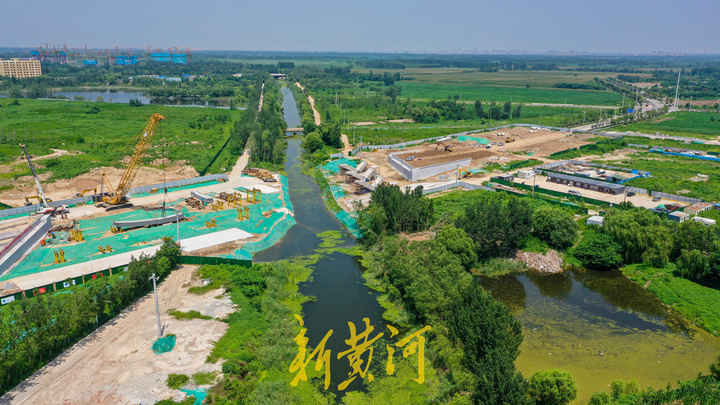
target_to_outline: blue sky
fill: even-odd
[[[172,46],[209,50],[345,51],[378,52],[408,51],[429,52],[477,50],[575,50],[596,53],[649,53],[656,51],[695,53],[720,53],[720,0],[671,1],[585,0],[452,0],[444,1],[410,0],[358,1],[336,0],[293,1],[275,0],[246,1],[214,0],[129,0],[125,1],[71,0],[0,0],[0,23],[4,33],[14,32],[22,35],[1,35],[0,47],[36,46],[46,43],[82,47],[143,47],[147,45],[166,48]]]

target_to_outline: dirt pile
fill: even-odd
[[[518,252],[515,259],[522,262],[529,268],[545,273],[549,273],[549,274],[562,272],[562,259],[555,250],[549,250],[546,255],[543,255],[538,253]]]

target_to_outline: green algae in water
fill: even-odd
[[[577,381],[579,393],[575,403],[586,403],[594,391],[609,390],[609,383],[615,379],[631,380],[636,379],[641,387],[665,388],[667,384],[695,378],[699,372],[707,373],[708,367],[720,352],[720,340],[693,326],[675,312],[669,310],[653,295],[618,272],[598,272],[580,269],[574,269],[560,274],[546,275],[530,272],[493,278],[481,278],[482,285],[497,299],[507,305],[523,326],[524,340],[515,366],[527,377],[540,370],[559,368],[569,371]]]

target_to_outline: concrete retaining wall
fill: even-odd
[[[410,166],[401,159],[397,157],[393,154],[390,154],[388,159],[391,166],[396,169],[399,173],[408,179],[412,181],[412,167]]]
[[[388,160],[391,166],[410,181],[416,181],[442,173],[464,167],[471,164],[471,158],[418,168],[414,168],[400,158],[393,154],[390,154]]]

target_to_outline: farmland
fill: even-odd
[[[145,161],[149,163],[157,159],[168,159],[174,162],[186,162],[198,171],[204,169],[228,138],[232,123],[242,112],[236,111],[215,109],[151,106],[132,107],[126,104],[122,104],[35,100],[22,99],[17,106],[10,100],[0,102],[0,137],[1,163],[9,163],[21,153],[17,143],[28,143],[31,154],[41,155],[51,153],[50,148],[67,150],[73,153],[46,160],[42,166],[53,166],[53,179],[73,177],[96,167],[119,165],[132,151],[137,136],[153,113],[160,113],[166,117],[161,126]],[[209,171],[219,171],[229,163],[230,156],[222,156]],[[23,165],[11,177],[30,174],[28,168]]]
[[[651,171],[653,177],[632,180],[627,184],[650,190],[683,195],[710,201],[720,201],[720,185],[716,182],[720,175],[720,163],[679,156],[670,156],[648,153],[640,153],[617,162],[602,161],[606,163],[635,169]],[[709,175],[709,181],[696,181],[690,180],[698,174]]]
[[[509,101],[525,103],[546,103],[615,106],[621,106],[622,96],[610,91],[560,89],[552,86],[557,83],[566,83],[579,84],[593,81],[594,77],[616,76],[609,72],[526,71],[511,71],[485,72],[457,69],[437,69],[411,68],[399,71],[404,79],[396,84],[402,85],[403,91],[401,97],[409,97],[415,99],[443,99],[460,95],[460,99],[490,101]],[[399,70],[374,70],[375,73],[397,73]],[[370,69],[353,69],[359,72],[368,72]]]
[[[690,112],[676,112],[651,121],[632,124],[615,128],[614,130],[622,132],[629,131],[653,134],[657,132],[664,134],[675,136],[694,137],[706,139],[714,139],[720,136],[720,114],[714,113]]]

